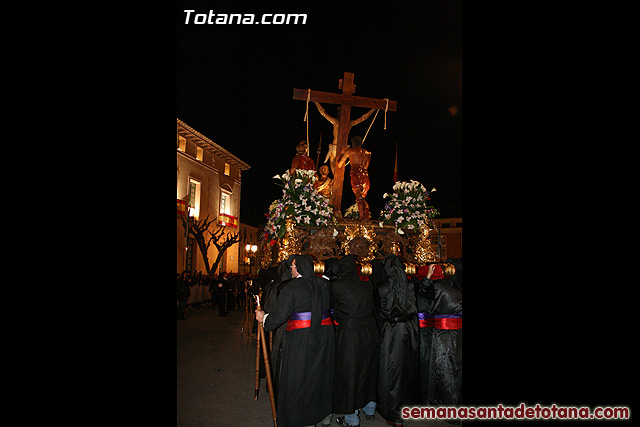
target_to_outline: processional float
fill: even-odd
[[[320,142],[316,163],[313,170],[290,170],[274,176],[284,189],[282,198],[273,202],[269,208],[268,221],[263,233],[261,245],[262,257],[261,267],[265,269],[279,264],[291,255],[307,254],[314,259],[314,274],[321,275],[324,271],[324,260],[352,254],[357,256],[360,276],[369,276],[372,272],[371,260],[393,254],[403,259],[407,276],[424,277],[430,264],[440,264],[444,277],[455,275],[455,268],[451,263],[442,262],[446,247],[446,243],[431,220],[440,213],[427,203],[430,194],[436,190],[427,191],[419,181],[396,182],[390,194],[385,193],[386,204],[379,219],[360,218],[354,204],[344,215],[340,212],[346,164],[341,166],[337,160],[332,165],[333,179],[331,197],[326,198],[318,194],[313,187],[316,180],[320,153]],[[354,74],[345,72],[338,86],[342,93],[333,93],[297,88],[293,89],[293,99],[306,101],[306,110],[304,120],[307,124],[307,157],[309,153],[308,143],[309,102],[317,103],[319,112],[334,125],[334,139],[329,148],[339,158],[345,152],[350,128],[370,117],[372,110],[357,120],[351,120],[351,107],[361,107],[378,110],[365,135],[365,139],[379,111],[384,111],[385,129],[387,111],[396,112],[397,102],[386,98],[380,99],[355,96]],[[258,321],[255,397],[258,400],[260,347],[264,358],[274,423],[277,427],[275,406],[269,361],[263,326]],[[321,103],[339,105],[339,118],[333,118],[321,107]],[[255,303],[260,311],[259,298]]]
[[[316,195],[305,192],[304,188],[317,172],[300,170],[292,174],[275,176],[281,180],[283,187],[290,183],[282,199],[275,201],[270,208],[262,242],[262,269],[279,264],[291,254],[307,254],[317,261],[352,254],[357,255],[362,272],[370,269],[369,261],[393,253],[403,258],[408,275],[420,275],[430,263],[440,263],[446,276],[452,275],[456,272],[453,264],[441,263],[447,244],[431,221],[439,212],[425,203],[435,188],[428,192],[418,181],[396,182],[388,201],[400,206],[411,216],[409,220],[398,215],[399,209],[385,207],[387,216],[376,221],[342,214],[340,210],[344,182],[345,166],[339,168],[337,160],[333,173],[333,185],[330,198],[326,204],[315,203]],[[380,99],[355,96],[354,73],[345,72],[338,85],[343,93],[335,93],[293,88],[293,99],[306,101],[307,106],[304,118],[308,127],[310,102],[339,105],[339,118],[330,117],[320,106],[321,114],[334,125],[334,149],[338,157],[346,150],[349,131],[361,119],[351,120],[351,107],[378,109],[365,135],[365,139],[379,111],[384,111],[386,130],[386,114],[397,110],[397,102],[386,98]],[[298,209],[307,199],[322,213],[314,215]],[[327,221],[322,208],[328,209],[333,221]],[[293,187],[300,188],[299,194],[294,194]]]

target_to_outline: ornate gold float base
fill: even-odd
[[[417,237],[414,244],[414,249],[416,262],[421,265],[437,261],[437,255],[436,251],[432,247],[431,242],[429,236],[431,230],[427,227],[421,227]]]
[[[377,244],[375,240],[376,234],[373,225],[365,225],[361,223],[356,223],[354,224],[344,224],[344,231],[345,239],[341,244],[342,251],[345,255],[354,254],[359,256],[360,260],[365,262],[373,260],[376,255]]]
[[[399,235],[392,226],[380,226],[378,222],[372,221],[362,221],[340,220],[336,227],[318,229],[314,228],[301,227],[295,224],[292,218],[287,218],[285,236],[272,246],[267,243],[263,246],[263,268],[278,264],[292,254],[306,254],[317,260],[322,260],[339,257],[350,254],[356,255],[361,263],[366,263],[376,258],[382,258],[392,253],[401,257],[408,263],[419,265],[442,261],[437,258],[437,230],[424,228],[418,233]]]
[[[292,217],[290,216],[286,218],[285,223],[286,230],[284,236],[280,242],[280,246],[276,263],[280,263],[286,259],[291,255],[298,254],[302,254],[300,240],[297,235],[296,230],[295,223]]]

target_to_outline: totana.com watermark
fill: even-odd
[[[234,13],[230,14],[220,13],[216,13],[212,10],[209,10],[208,13],[195,13],[195,10],[184,10],[185,15],[185,24],[192,24],[201,25],[205,24],[212,25],[240,24],[249,25],[259,24],[266,25],[273,25],[306,24],[307,18],[307,14],[287,14],[279,13],[273,14],[269,13],[261,14],[256,18],[256,14],[242,13]]]

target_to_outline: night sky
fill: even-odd
[[[367,197],[373,219],[377,218],[383,206],[383,193],[392,191],[395,148],[397,143],[400,180],[419,180],[428,189],[437,187],[430,202],[442,213],[441,217],[462,216],[462,38],[461,1],[431,2],[413,2],[399,7],[395,3],[345,2],[298,2],[249,5],[237,2],[207,2],[179,1],[177,9],[177,117],[249,164],[252,168],[242,174],[241,222],[259,226],[271,202],[282,194],[272,177],[289,169],[298,141],[306,139],[305,102],[292,99],[293,87],[339,93],[338,82],[346,71],[355,73],[356,96],[391,99],[398,102],[397,112],[387,112],[387,131],[383,130],[384,110],[379,113],[363,146],[373,153],[370,167],[371,189]],[[271,25],[205,24],[185,23],[185,9],[199,13],[254,13],[258,21],[263,13],[307,13],[307,24]],[[332,127],[310,102],[309,109],[310,154],[315,162],[317,145],[322,132],[321,164],[332,139]],[[346,169],[342,211],[355,202]],[[350,135],[364,136],[374,115],[352,129]],[[366,113],[366,109],[354,107],[351,113],[352,120]],[[324,104],[327,113],[337,117],[336,105]]]

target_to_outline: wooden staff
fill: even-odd
[[[257,335],[256,359],[256,363],[255,384],[255,393],[254,400],[258,400],[259,389],[260,381],[259,375],[260,365],[259,366],[260,358],[261,335],[259,332]],[[258,297],[256,296],[256,298],[260,298]]]
[[[251,333],[253,322],[255,319],[255,314],[250,306],[250,302],[251,300],[249,296],[248,295],[249,290],[247,288],[246,293],[246,302],[247,326],[246,330],[247,336],[247,338],[249,338]]]
[[[247,296],[245,292],[245,311],[243,319],[243,323],[241,329],[241,337],[244,333],[245,327],[246,324],[248,328],[249,318],[249,308],[247,302]]]
[[[258,322],[258,342],[262,344],[262,348],[265,366],[268,389],[270,396],[270,401],[272,413],[274,427],[278,427],[277,420],[277,415],[271,374],[269,358],[267,350],[267,345],[263,326],[263,322]],[[256,296],[257,311],[262,309],[260,305],[259,297]],[[256,392],[256,401],[257,399],[257,390]]]

